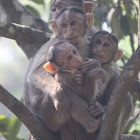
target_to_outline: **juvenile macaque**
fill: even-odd
[[[107,74],[107,79],[105,84],[103,84],[99,81],[98,80],[98,84],[100,88],[99,91],[97,95],[97,99],[101,104],[106,106],[108,102],[113,91],[117,81],[120,75],[120,71],[115,62],[114,63],[115,56],[116,58],[116,53],[118,53],[118,41],[116,37],[112,34],[109,33],[105,31],[100,31],[96,33],[92,36],[90,47],[90,57],[94,59],[99,60],[101,64],[101,66],[105,71]],[[131,97],[129,93],[128,93],[124,103],[121,111],[117,128],[115,136],[115,140],[116,140],[120,139],[118,138],[121,132],[128,120],[131,114],[133,109],[133,105]]]
[[[75,120],[85,127],[86,131],[92,133],[90,132],[95,132],[99,127],[101,120],[101,118],[96,120],[94,117],[94,119],[89,115],[88,111],[88,107],[87,103],[82,99],[85,98],[87,102],[89,102],[96,98],[96,80],[100,78],[104,80],[105,82],[105,74],[103,70],[99,68],[94,74],[94,69],[90,71],[87,75],[86,81],[84,85],[82,86],[77,85],[73,77],[73,75],[74,71],[79,69],[83,62],[83,61],[81,57],[74,46],[67,42],[63,40],[55,43],[49,50],[49,59],[48,57],[49,62],[44,65],[43,67],[52,74],[54,75],[54,79],[56,83],[55,90],[56,91],[50,92],[55,109],[54,110],[55,114],[49,114],[49,116],[52,116],[49,120],[47,114],[45,117],[46,126],[48,126],[51,130],[56,131],[54,130],[59,130],[66,121],[72,116],[74,120]],[[53,123],[55,122],[55,128],[53,124]],[[101,116],[102,112],[100,112]],[[93,115],[95,115],[94,112]]]
[[[86,29],[90,29],[89,30],[92,28],[93,18],[93,14],[91,13],[85,15],[85,14],[80,8],[76,7],[68,7],[63,9],[62,9],[58,15],[57,14],[56,19],[50,21],[51,26],[56,37],[68,40],[69,42],[75,46],[82,57],[88,57],[89,48],[86,43],[86,41],[84,37],[86,34]]]
[[[120,73],[120,71],[117,66],[115,62],[114,61],[115,56],[117,51],[118,51],[118,41],[116,37],[112,34],[109,33],[105,31],[100,31],[96,33],[95,33],[92,38],[91,40],[90,47],[91,47],[90,54],[89,54],[91,59],[92,58],[100,61],[101,64],[103,69],[106,71],[107,75],[107,80],[105,84],[102,84],[101,87],[99,83],[99,85],[101,88],[99,89],[98,98],[102,97],[102,95],[107,86],[107,85],[110,80],[115,78],[116,80],[119,77]]]

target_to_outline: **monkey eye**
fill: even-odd
[[[71,24],[71,26],[74,26],[76,23],[76,21],[72,21]]]
[[[103,46],[105,47],[109,47],[109,44],[108,43],[104,43]]]
[[[67,26],[67,24],[63,23],[62,22],[61,27],[66,28]]]
[[[52,12],[56,12],[56,8],[54,7],[52,7],[51,10]]]
[[[75,50],[73,50],[73,54],[76,54],[78,52]]]
[[[69,61],[73,58],[72,57],[71,55],[67,57],[68,62]]]
[[[96,44],[100,45],[101,44],[101,40],[98,39],[94,42],[96,42]]]

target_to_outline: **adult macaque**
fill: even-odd
[[[93,3],[88,1],[83,2],[83,0],[52,0],[52,2],[50,8],[50,20],[55,19],[57,15],[60,11],[61,10],[64,8],[72,6],[76,6],[84,10],[85,13],[92,13],[93,9]]]
[[[100,85],[101,89],[99,89],[99,92],[97,96],[97,100],[103,105],[107,105],[107,104],[112,93],[114,89],[116,83],[120,75],[120,71],[115,62],[114,63],[115,56],[118,51],[118,41],[116,37],[112,34],[109,33],[105,31],[100,31],[96,33],[95,33],[92,38],[91,41],[90,48],[91,46],[90,55],[91,58],[99,60],[103,69],[104,69],[107,74],[107,79],[105,84],[102,84],[99,80],[99,87]],[[122,111],[121,111],[117,128],[114,140],[118,140],[120,138],[118,138],[123,129],[127,122],[132,112],[133,108],[133,103],[130,94],[128,93],[125,101],[123,105]]]
[[[92,70],[87,74],[86,81],[83,86],[79,86],[78,83],[77,85],[73,76],[74,71],[79,69],[83,62],[82,58],[81,57],[74,46],[67,42],[63,40],[61,40],[52,45],[50,49],[49,50],[49,55],[48,60],[49,62],[44,65],[44,68],[52,74],[54,75],[54,81],[55,85],[51,88],[53,88],[49,93],[50,96],[55,108],[51,107],[50,109],[47,107],[51,105],[49,104],[44,104],[45,108],[48,108],[48,110],[52,110],[51,113],[47,114],[47,112],[43,117],[43,121],[45,125],[53,131],[57,131],[65,124],[67,120],[69,120],[70,116],[72,116],[74,120],[75,120],[85,127],[86,131],[90,133],[95,132],[99,127],[101,120],[101,118],[96,120],[94,117],[94,119],[89,115],[88,111],[88,107],[87,103],[83,100],[83,98],[88,102],[92,101],[96,96],[96,91],[98,91],[98,89],[96,89],[96,80],[100,78],[104,81],[105,81],[105,72],[100,68],[94,72],[94,69]],[[99,109],[100,114],[100,116],[103,112],[102,113]],[[92,111],[94,112],[97,109],[95,108],[96,109]],[[92,114],[95,115],[95,113]],[[88,93],[87,91],[88,88]]]
[[[53,113],[49,107],[47,109],[45,106],[46,102],[52,104],[53,107],[53,105],[52,101],[50,97],[50,92],[53,88],[51,87],[55,86],[54,77],[53,79],[52,75],[45,71],[41,66],[47,62],[48,62],[47,56],[49,55],[48,51],[50,47],[55,42],[63,39],[67,39],[70,42],[75,46],[82,57],[87,57],[88,55],[89,49],[84,38],[85,33],[86,35],[86,29],[87,27],[91,27],[92,21],[92,17],[91,15],[87,15],[88,18],[86,18],[85,14],[81,9],[74,7],[70,7],[72,8],[67,8],[62,11],[61,12],[56,19],[56,21],[51,21],[51,24],[57,36],[58,37],[53,38],[46,44],[41,48],[30,62],[30,63],[26,77],[25,81],[24,96],[27,107],[39,118],[42,120],[46,113],[49,114]],[[82,65],[81,69],[90,69],[95,66],[96,67],[100,65],[96,60],[94,61],[90,59],[90,60],[84,62]],[[61,136],[62,136],[64,140],[68,137],[73,134],[69,133],[69,131],[68,127],[64,125],[61,132]],[[73,123],[75,127],[73,130],[75,129],[75,133],[77,134],[77,128],[82,129],[85,136],[86,137],[87,133],[84,131],[82,126],[80,126],[79,122],[78,124],[73,120],[69,123],[70,128],[72,128],[71,124]],[[61,20],[68,25],[68,33],[64,31],[66,31],[67,28],[61,28],[61,31],[60,29],[62,21]],[[80,132],[78,135],[79,139],[76,140],[88,140],[86,139],[82,139]],[[74,26],[70,24],[73,20],[77,22],[73,24],[75,25]],[[94,105],[90,105],[90,109],[92,110],[94,107]],[[63,130],[66,130],[67,135],[65,135]],[[60,134],[57,138],[61,139]],[[60,132],[56,133],[52,134],[57,135]],[[57,30],[58,30],[58,34],[57,34]],[[71,139],[69,140],[73,140],[75,139]],[[90,19],[91,16],[91,20],[88,19]],[[66,18],[64,17],[67,16]],[[69,22],[66,21],[68,20]]]

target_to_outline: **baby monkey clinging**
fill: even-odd
[[[88,106],[87,102],[89,102],[95,98],[96,94],[96,80],[100,78],[105,79],[105,75],[104,71],[100,68],[94,73],[94,69],[89,71],[87,75],[85,84],[83,86],[76,84],[75,80],[73,76],[73,72],[79,68],[82,65],[83,61],[76,48],[65,40],[60,40],[62,41],[55,42],[51,47],[49,51],[49,59],[48,57],[49,62],[44,65],[44,68],[48,71],[54,75],[54,79],[56,83],[56,85],[51,91],[50,95],[52,98],[53,103],[55,108],[53,109],[52,114],[48,113],[50,117],[46,116],[46,120],[47,124],[48,127],[53,130],[54,128],[58,130],[60,129],[63,124],[69,120],[70,116],[75,120],[79,122],[82,126],[83,125],[87,132],[94,132],[99,128],[101,121],[101,115],[97,118],[95,118],[94,110],[92,110],[93,114],[94,115],[90,115],[88,111]],[[100,115],[104,112],[100,111],[99,109]],[[53,125],[55,121],[55,128]],[[86,101],[84,99],[85,97]]]

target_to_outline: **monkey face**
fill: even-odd
[[[57,47],[58,52],[57,50],[56,60],[56,64],[60,67],[61,70],[68,70],[77,69],[82,65],[83,61],[81,57],[78,52],[74,46],[70,44],[65,42],[66,43],[61,44],[58,46]]]
[[[82,15],[78,13],[74,14],[74,12],[71,12],[71,13],[68,11],[67,11],[63,13],[62,14],[58,19],[57,22],[57,26],[59,30],[58,31],[61,36],[65,39],[69,41],[71,43],[75,43],[79,41],[80,39],[84,37],[86,28],[85,25],[84,20],[85,20],[83,16]]]
[[[92,47],[91,55],[93,59],[95,59],[99,60],[101,64],[103,64],[111,62],[114,58],[116,51],[116,44],[112,42],[112,41],[105,37],[98,37],[96,38],[91,41],[91,49]]]

